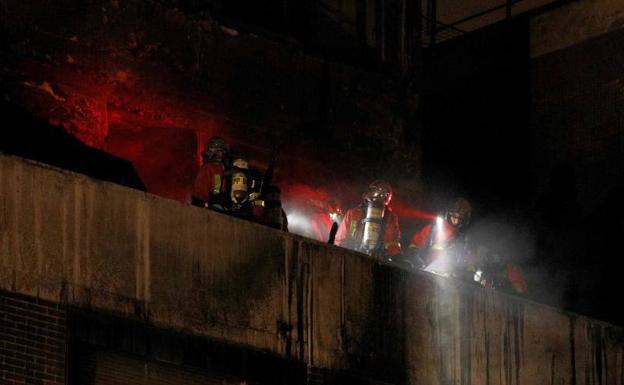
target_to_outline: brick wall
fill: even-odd
[[[29,384],[52,385],[65,384],[66,319],[66,314],[63,306],[31,297],[0,291],[0,383],[5,384]]]

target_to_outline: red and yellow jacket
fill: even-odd
[[[364,225],[362,222],[366,215],[364,206],[358,206],[347,211],[341,224],[336,234],[335,241],[336,245],[357,251],[361,244],[364,230]],[[400,232],[398,218],[392,211],[390,207],[386,207],[384,214],[383,249],[388,256],[395,257],[402,253],[400,242]]]
[[[225,169],[222,164],[212,163],[206,163],[199,168],[192,190],[192,196],[196,199],[200,200],[208,204],[215,203],[210,201],[212,197],[226,192],[225,177]]]
[[[455,240],[458,234],[458,229],[452,226],[445,221],[444,221],[439,225],[433,223],[426,226],[420,231],[415,233],[410,243],[409,248],[414,252],[420,253],[424,263],[428,264],[437,258],[438,254],[444,250],[447,246],[449,244]],[[440,226],[440,228],[435,228],[436,226]]]
[[[456,240],[459,235],[459,230],[455,227],[451,226],[447,221],[443,221],[440,225],[434,224],[430,224],[426,226],[420,231],[414,234],[410,243],[409,248],[417,253],[426,267],[442,255],[443,251]],[[512,263],[505,263],[503,269],[496,272],[496,277],[489,277],[481,282],[482,285],[488,287],[494,287],[494,283],[491,279],[493,278],[500,282],[506,282],[513,291],[517,293],[526,293],[528,290],[528,285],[520,268]],[[478,264],[473,258],[467,258],[468,264]],[[441,226],[437,228],[434,226]]]

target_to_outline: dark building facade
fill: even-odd
[[[0,6],[2,111],[7,123],[0,136],[0,150],[92,176],[77,175],[5,154],[0,155],[0,382],[10,384],[448,384],[452,383],[539,384],[551,383],[620,384],[624,375],[622,330],[616,326],[496,292],[392,267],[352,252],[185,205],[202,145],[211,135],[221,135],[259,167],[265,167],[275,143],[282,143],[277,180],[283,186],[306,186],[338,198],[345,207],[358,200],[366,183],[383,176],[394,184],[403,227],[420,225],[452,195],[466,194],[483,215],[510,208],[538,224],[538,251],[531,256],[549,269],[528,272],[535,298],[586,314],[618,321],[612,311],[619,280],[615,267],[621,238],[623,153],[621,78],[622,5],[609,1],[579,1],[536,15],[526,15],[422,48],[420,3],[405,0],[365,1],[273,1],[263,6],[247,1],[54,1],[20,2],[7,0]]]

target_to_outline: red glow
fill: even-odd
[[[282,196],[285,201],[295,201],[299,203],[304,203],[306,206],[315,207],[322,209],[328,209],[324,211],[329,211],[330,193],[320,188],[314,188],[310,186],[302,184],[291,184],[282,186]]]
[[[24,60],[19,65],[29,79],[28,84],[22,84],[23,101],[35,114],[43,116],[60,125],[86,143],[132,162],[138,174],[150,192],[179,200],[186,200],[197,169],[202,143],[212,135],[224,136],[235,150],[247,156],[251,165],[260,162],[261,169],[269,157],[270,139],[255,128],[243,124],[233,123],[224,113],[206,110],[205,106],[210,105],[208,97],[176,90],[192,88],[182,78],[172,77],[161,79],[161,74],[146,66],[122,64],[106,60],[94,64],[94,68],[84,67],[79,72],[70,67],[51,68],[34,61]],[[295,232],[320,240],[326,240],[332,224],[329,214],[339,208],[343,211],[358,204],[362,186],[352,177],[328,178],[327,173],[332,171],[319,161],[314,151],[304,152],[287,148],[280,157],[276,179],[282,190],[283,205],[291,220],[291,229]],[[436,216],[395,199],[393,206],[397,215],[408,220],[431,220]],[[78,55],[72,55],[77,65],[87,60]]]
[[[339,208],[337,200],[333,199],[331,194],[326,190],[301,184],[282,185],[282,193],[283,207],[288,214],[289,224],[289,230],[298,234],[321,241],[326,241],[330,231],[332,224],[329,214]]]
[[[400,218],[407,219],[419,219],[434,220],[437,216],[436,214],[432,213],[425,212],[414,207],[406,204],[404,202],[393,200],[392,205],[394,211]]]

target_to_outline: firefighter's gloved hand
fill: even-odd
[[[194,206],[205,208],[208,206],[208,202],[199,198],[195,196],[192,196],[191,199],[191,204]]]
[[[210,204],[209,208],[216,211],[223,212],[227,212],[228,210],[222,205],[218,203],[213,203],[215,204]]]

